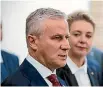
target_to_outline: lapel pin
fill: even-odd
[[[93,71],[92,73],[91,71],[91,75],[94,75]]]

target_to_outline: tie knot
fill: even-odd
[[[57,79],[57,76],[54,74],[52,74],[48,76],[48,79]]]
[[[57,78],[56,74],[51,74],[51,75],[47,77],[50,82],[51,82],[53,86],[61,86]]]

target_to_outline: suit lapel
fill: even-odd
[[[40,86],[48,86],[44,79],[43,78],[35,68],[25,59],[23,63],[23,65],[21,71],[22,69],[21,73],[22,71],[31,82],[32,87],[33,85]]]
[[[67,64],[64,68],[66,72],[66,75],[70,84],[70,86],[78,86],[78,84],[74,74],[73,75],[69,67],[68,66]]]

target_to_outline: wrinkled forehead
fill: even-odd
[[[69,32],[68,24],[66,20],[62,19],[54,20],[49,19],[51,20],[46,20],[43,25],[44,32],[47,32],[51,34],[51,33],[55,33],[53,34],[57,33],[64,34],[68,34]]]

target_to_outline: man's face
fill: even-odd
[[[57,20],[53,20],[50,19],[46,20],[45,20],[42,27],[43,29],[43,33],[40,37],[37,42],[37,50],[38,54],[41,59],[40,60],[41,63],[50,69],[55,69],[61,67],[62,67],[66,64],[66,60],[69,48],[70,48],[69,45],[68,39],[69,37],[69,33],[68,33],[69,31],[67,22],[62,19]]]
[[[87,54],[89,51],[91,47],[93,38],[94,30],[93,32],[93,27],[90,23],[83,20],[79,20],[74,22],[73,22],[71,26],[70,27],[70,33],[71,35],[69,41],[71,48],[69,52],[69,55],[71,53],[75,56],[83,56],[87,55]]]

